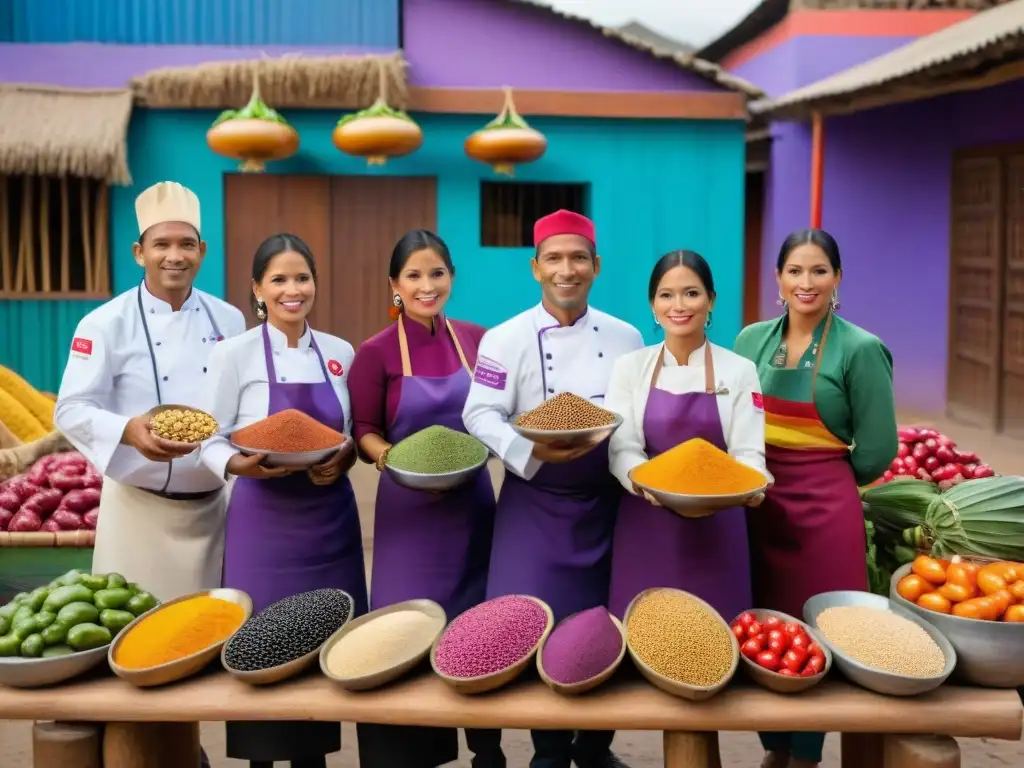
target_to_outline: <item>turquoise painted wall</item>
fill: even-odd
[[[517,169],[516,180],[589,182],[589,212],[596,222],[603,269],[593,288],[592,304],[635,324],[651,342],[657,338],[645,293],[650,270],[657,257],[672,248],[687,247],[701,252],[711,263],[719,291],[712,334],[716,342],[730,345],[740,328],[742,314],[744,125],[737,121],[537,119],[530,122],[548,137],[549,151],[540,161]],[[479,181],[496,178],[488,167],[468,159],[463,152],[463,139],[490,118],[486,116],[416,115],[426,137],[421,149],[409,157],[388,162],[382,169],[369,169],[364,161],[338,153],[329,139],[339,112],[292,110],[286,116],[301,134],[302,146],[299,155],[268,167],[271,173],[429,175],[438,177],[438,231],[451,248],[459,272],[450,308],[451,315],[491,326],[535,303],[540,298],[528,264],[532,249],[481,248]],[[136,110],[130,127],[129,160],[135,186],[115,189],[112,201],[115,291],[127,290],[142,277],[129,247],[138,235],[132,202],[141,189],[160,180],[176,180],[194,189],[202,203],[203,234],[210,247],[197,283],[201,289],[224,295],[223,174],[233,172],[237,164],[210,153],[204,135],[215,114],[207,111]]]
[[[0,364],[16,371],[38,389],[57,393],[75,328],[83,316],[103,302],[99,301],[0,300]]]

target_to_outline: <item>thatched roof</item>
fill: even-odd
[[[318,57],[292,56],[235,61],[214,61],[193,66],[157,69],[133,79],[132,84],[136,99],[141,105],[159,108],[239,108],[249,100],[255,77],[259,77],[261,96],[276,109],[294,107],[361,108],[371,104],[380,94],[380,79],[382,68],[387,85],[388,103],[397,108],[406,108],[408,101],[407,64],[400,53],[384,55],[345,55]]]
[[[1024,61],[1024,0],[1011,0],[1005,4],[977,14],[964,21],[913,41],[890,52],[773,99],[765,99],[751,104],[751,110],[758,115],[784,119],[804,117],[816,110],[827,114],[854,111],[872,104],[929,97],[954,83],[967,84],[973,78],[992,74],[999,66]]]
[[[536,0],[506,0],[506,2],[539,9],[545,12],[588,27],[613,40],[649,55],[653,58],[670,62],[682,69],[725,88],[742,93],[753,98],[763,97],[764,93],[761,89],[745,80],[727,72],[716,64],[698,57],[694,53],[667,50],[618,28],[602,26],[587,18],[553,8]]]
[[[126,138],[132,103],[131,90],[75,89],[48,86],[0,84],[0,175],[74,176],[99,179],[111,184],[131,184],[127,161]]]

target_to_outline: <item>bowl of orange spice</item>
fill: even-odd
[[[890,583],[890,599],[892,603],[913,612],[937,628],[955,648],[959,660],[953,676],[964,682],[995,688],[1012,688],[1024,685],[1024,655],[1019,650],[1024,647],[1024,563],[971,556],[955,556],[946,560],[921,554],[895,572]]]

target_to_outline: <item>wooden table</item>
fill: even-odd
[[[309,720],[516,729],[600,729],[665,731],[665,768],[714,768],[718,765],[717,731],[782,731],[799,730],[844,733],[843,768],[945,768],[959,765],[959,752],[952,737],[984,737],[1008,740],[1021,739],[1024,709],[1016,691],[946,686],[928,695],[911,698],[882,697],[842,682],[829,682],[796,696],[779,696],[763,689],[736,684],[707,702],[693,703],[673,697],[639,680],[620,680],[578,698],[560,697],[535,680],[527,680],[494,693],[475,696],[459,696],[434,676],[422,675],[377,691],[348,694],[318,675],[266,688],[251,688],[217,671],[165,688],[138,689],[109,676],[50,689],[26,690],[0,688],[0,719],[106,723],[102,762],[76,764],[121,768],[180,768],[198,757],[198,721],[253,720]],[[36,768],[57,768],[55,758],[40,763],[37,738]]]

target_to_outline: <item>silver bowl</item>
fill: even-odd
[[[744,506],[752,499],[766,490],[767,484],[767,479],[765,484],[755,489],[739,494],[711,495],[694,495],[668,492],[637,483],[636,486],[652,497],[663,507],[684,517],[697,518],[709,516],[721,510],[735,507]],[[632,471],[629,478],[632,480]]]
[[[911,571],[911,564],[898,568],[891,580],[889,598],[893,605],[920,617],[937,628],[949,641],[957,653],[958,663],[953,677],[961,681],[991,688],[1014,688],[1024,685],[1024,623],[973,620],[939,613],[922,608],[900,596],[896,590],[899,581]]]
[[[93,649],[51,658],[34,658],[6,657],[0,658],[0,685],[16,688],[35,688],[61,683],[87,672],[98,666],[106,660],[110,644]]]
[[[594,448],[616,431],[623,422],[623,417],[615,413],[615,419],[611,424],[600,427],[568,430],[545,430],[519,426],[515,421],[523,414],[516,414],[508,422],[514,431],[535,443],[546,445],[563,445],[567,447],[581,447],[588,445]]]
[[[269,468],[288,468],[300,470],[304,470],[322,463],[338,451],[346,449],[351,450],[355,447],[352,439],[346,439],[343,443],[327,449],[297,453],[288,453],[263,451],[238,445],[232,440],[230,445],[245,455],[262,454],[266,457],[262,463]]]
[[[474,477],[487,463],[490,454],[486,453],[482,460],[470,467],[453,472],[438,474],[424,474],[401,469],[385,464],[385,469],[398,484],[409,489],[432,492],[442,492],[452,490],[464,484]]]
[[[896,696],[915,696],[938,688],[949,677],[957,663],[956,650],[937,628],[914,613],[894,605],[885,597],[866,592],[854,591],[834,591],[816,595],[807,600],[803,608],[804,619],[811,628],[817,631],[822,641],[832,653],[835,666],[849,679],[867,689],[882,694]],[[922,678],[887,672],[865,665],[855,660],[831,643],[818,626],[817,617],[829,607],[859,606],[889,611],[918,625],[927,632],[940,648],[945,658],[944,670],[936,676]]]

